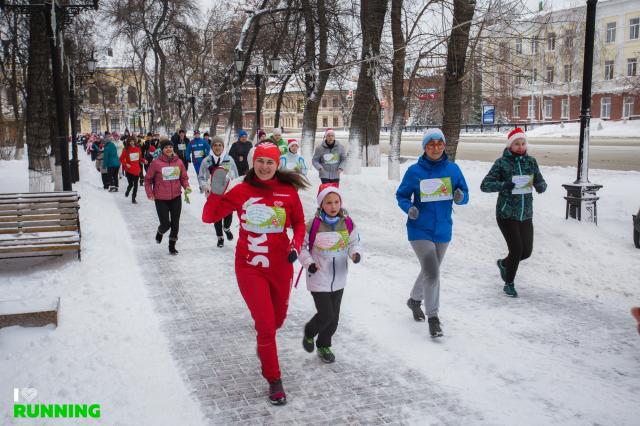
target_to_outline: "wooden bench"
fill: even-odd
[[[61,255],[66,252],[77,251],[78,259],[81,260],[81,249],[80,245],[81,235],[79,216],[79,196],[75,191],[62,192],[26,193],[0,194],[0,259],[43,256]]]

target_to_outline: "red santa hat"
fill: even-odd
[[[526,143],[527,138],[525,133],[522,129],[518,127],[511,131],[508,135],[507,145],[506,143],[507,148],[510,148],[513,142],[517,139],[524,139]]]
[[[270,142],[266,142],[256,145],[253,157],[253,161],[255,164],[256,159],[260,157],[264,157],[272,159],[279,165],[280,159],[280,151],[278,147],[274,144]]]
[[[295,145],[299,147],[299,143],[297,139],[288,139],[287,143],[289,148]]]
[[[328,194],[333,193],[337,194],[340,198],[342,204],[342,195],[339,188],[337,183],[326,183],[319,186],[317,197],[317,201],[318,207],[321,207],[322,203],[324,199]]]

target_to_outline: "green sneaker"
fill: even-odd
[[[335,356],[332,352],[330,348],[331,347],[318,347],[317,349],[317,353],[320,358],[321,358],[323,362],[327,363],[331,363],[335,362]]]
[[[314,340],[315,339],[304,336],[302,342],[302,343],[304,350],[310,353],[312,353],[314,348]]]
[[[510,297],[518,297],[518,294],[516,290],[515,289],[515,284],[513,283],[506,283],[504,286],[503,290],[506,295]]]
[[[503,261],[502,259],[498,259],[497,262],[496,262],[500,272],[501,279],[506,283],[506,269],[504,266]]]

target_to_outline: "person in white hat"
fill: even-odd
[[[319,172],[319,177],[323,183],[339,183],[341,174],[345,167],[347,158],[344,149],[335,139],[335,131],[330,128],[325,131],[324,140],[320,145],[316,147],[313,157],[312,164]]]

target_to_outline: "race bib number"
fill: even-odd
[[[197,150],[193,151],[193,153],[194,158],[200,158],[204,156],[204,151],[200,150]]]
[[[534,175],[512,175],[512,182],[516,185],[512,190],[512,194],[528,194],[532,193],[533,189],[533,185]]]
[[[130,153],[129,156],[130,160],[133,161],[138,161],[139,159],[139,153]]]
[[[424,179],[420,181],[420,202],[430,202],[451,200],[453,199],[451,177],[442,177],[444,178]]]
[[[337,153],[328,153],[323,155],[323,159],[325,164],[337,164],[339,161],[339,157]]]
[[[184,143],[179,143],[178,146],[178,150],[182,151],[186,150],[186,144]]]
[[[286,220],[286,211],[283,207],[269,206],[258,204],[253,204],[248,206],[245,212],[245,221],[243,224],[244,229],[250,232],[259,233],[279,233],[284,231]]]
[[[314,243],[314,252],[324,257],[337,257],[342,255],[348,251],[349,234],[347,230],[341,230],[343,231],[329,232],[323,232],[317,233]]]
[[[180,168],[176,166],[169,166],[167,167],[163,167],[161,171],[162,172],[163,180],[165,181],[169,181],[176,180],[180,178]]]

